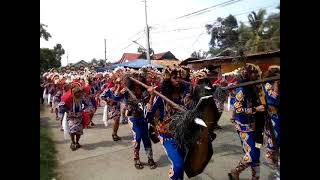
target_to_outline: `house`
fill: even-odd
[[[123,63],[132,61],[138,59],[147,59],[145,54],[141,53],[124,53],[120,60],[116,63]],[[166,52],[155,54],[151,57],[151,60],[163,60],[167,61],[172,60],[177,61],[178,59],[169,51]]]
[[[204,59],[194,60],[187,59],[181,62],[180,65],[185,65],[192,69],[196,69],[195,70],[204,68],[210,66],[208,65],[212,65],[220,67],[220,71],[223,73],[227,73],[232,71],[242,66],[244,61],[239,61],[243,57],[237,56],[218,56],[216,57]],[[259,53],[246,55],[244,60],[248,63],[250,63],[258,65],[262,71],[263,72],[267,71],[268,67],[271,65],[280,65],[280,50],[276,51]]]
[[[138,59],[146,59],[145,55],[144,54],[136,53],[124,53],[122,57],[121,58],[117,63],[123,63]]]
[[[88,67],[89,65],[89,63],[83,60],[82,60],[78,62],[72,65],[72,66],[77,67]]]
[[[170,66],[168,67],[174,66],[178,66],[181,61],[177,60],[172,60],[164,59],[162,60],[151,60],[152,63],[155,63],[161,65],[165,67]]]
[[[152,59],[155,60],[179,60],[169,51],[165,52],[156,54],[153,55]]]

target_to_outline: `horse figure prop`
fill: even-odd
[[[178,145],[186,152],[185,159],[185,172],[189,178],[196,176],[201,173],[202,173],[205,168],[209,162],[213,154],[212,143],[216,136],[214,133],[214,127],[213,129],[214,122],[218,120],[220,117],[219,113],[213,98],[213,95],[215,91],[208,79],[203,79],[198,82],[197,86],[193,89],[193,97],[194,107],[192,110],[184,112],[180,112],[173,116],[171,123],[169,127],[172,131],[175,139]]]

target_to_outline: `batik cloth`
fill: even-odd
[[[244,162],[252,167],[259,166],[260,153],[260,149],[256,148],[255,145],[255,125],[253,113],[252,102],[252,94],[246,88],[242,87],[238,88],[236,88],[236,94],[234,99],[232,99],[235,113],[234,115],[235,121],[234,125],[239,135],[243,149],[245,153],[244,157],[242,159]]]

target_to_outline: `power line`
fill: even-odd
[[[152,33],[155,33],[168,32],[181,31],[194,29],[198,29],[198,25],[197,27],[183,28],[174,29],[170,30],[158,31]],[[256,9],[244,12],[238,13],[232,16],[236,17],[241,15],[251,13],[249,12],[255,11],[261,9],[265,9],[273,7],[275,7],[275,5],[271,5],[269,6],[261,7]],[[212,22],[211,20],[209,21],[207,21],[199,23],[199,24],[202,28],[204,23],[205,24]],[[213,23],[218,21],[216,20],[214,21],[213,22]],[[250,21],[246,21],[244,22],[248,22]],[[221,18],[224,19],[226,18]],[[244,21],[239,21],[242,22]]]
[[[185,17],[187,17],[193,14],[198,13],[204,11],[210,12],[212,8],[217,7],[221,5],[226,5],[221,7],[225,7],[225,6],[233,4],[237,2],[241,1],[243,0],[229,0],[224,2],[223,2],[219,4],[211,6],[207,8],[190,13],[187,14],[173,19],[169,19],[169,20],[165,22],[175,21],[183,19]],[[155,24],[152,26],[158,26],[162,24],[160,22],[160,24],[158,23],[159,24]]]
[[[207,10],[223,5],[230,5],[237,2],[241,1],[243,0],[230,0],[223,2],[219,4],[214,5],[207,8],[202,9],[191,13],[186,14],[186,15],[181,16],[175,19],[179,19],[190,16],[194,14],[200,13]]]
[[[204,26],[205,23],[209,23],[209,21],[207,21],[196,27],[185,28],[171,29],[173,30],[160,31],[152,32],[157,34],[160,33],[168,32],[183,31],[197,29],[201,28],[205,28],[205,24]],[[261,20],[257,20],[257,21],[261,21],[273,19],[279,19],[276,17],[272,18],[266,18]],[[239,22],[246,23],[251,21],[241,21]],[[276,22],[280,22],[280,20],[273,20]],[[223,19],[225,19],[224,17]]]
[[[125,47],[121,49],[121,51],[126,49],[135,43],[131,42],[130,44]],[[143,35],[138,38],[139,39],[133,40],[136,41],[144,37],[144,35]]]
[[[205,34],[205,31],[203,31],[197,38],[192,45],[193,48],[194,46],[194,45],[197,41],[198,43],[199,38],[204,34]]]

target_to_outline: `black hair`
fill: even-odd
[[[182,87],[181,86],[177,87],[174,87],[171,82],[171,78],[168,79],[163,81],[161,85],[161,90],[162,94],[170,99],[172,99],[172,95],[175,90],[177,90],[180,94],[182,90]]]

